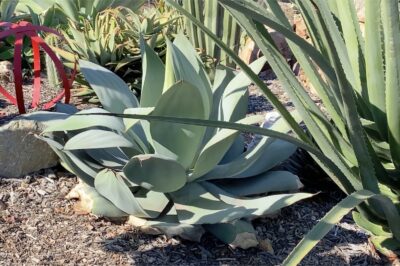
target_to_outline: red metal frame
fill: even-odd
[[[30,105],[33,109],[39,106],[40,100],[41,81],[40,74],[41,70],[40,55],[40,48],[49,55],[51,59],[54,63],[62,81],[63,91],[60,93],[53,99],[43,105],[43,109],[48,109],[55,105],[59,100],[65,99],[65,103],[69,103],[71,86],[76,74],[76,66],[69,80],[68,79],[63,65],[57,56],[38,34],[39,31],[48,32],[56,35],[62,38],[63,36],[58,33],[57,31],[47,27],[33,25],[24,21],[18,23],[0,22],[0,27],[6,29],[0,32],[0,40],[11,35],[15,35],[14,60],[13,65],[13,70],[15,85],[15,97],[8,93],[0,84],[0,93],[4,95],[9,102],[17,106],[20,114],[26,113],[24,102],[24,98],[22,84],[22,56],[23,40],[25,36],[30,38],[32,45],[34,60],[34,82],[32,102]]]

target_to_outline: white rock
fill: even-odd
[[[46,168],[55,166],[58,162],[58,158],[48,145],[48,144],[36,138],[34,134],[40,134],[43,127],[40,123],[34,121],[20,120],[12,120],[7,124],[0,127],[0,176],[7,177],[18,177]]]

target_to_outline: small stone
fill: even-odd
[[[43,196],[47,194],[47,192],[41,189],[39,189],[36,191],[39,195]]]
[[[40,134],[43,128],[41,123],[33,121],[16,119],[0,127],[0,176],[7,177],[20,177],[39,170],[55,166],[58,162],[58,158],[51,148],[43,141],[34,136],[36,134]]]
[[[262,250],[267,252],[273,255],[274,255],[274,250],[272,246],[271,241],[269,239],[259,240],[259,246],[261,250],[262,248]]]

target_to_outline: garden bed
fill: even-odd
[[[28,264],[26,265],[45,264],[55,265],[74,264],[97,265],[103,264],[112,265],[174,264],[179,265],[276,265],[282,261],[309,229],[332,207],[344,196],[341,192],[334,189],[330,192],[323,192],[310,199],[293,205],[284,209],[277,217],[255,220],[255,227],[262,244],[262,248],[252,248],[248,250],[233,250],[209,235],[204,236],[200,243],[184,241],[177,238],[168,239],[163,236],[146,236],[128,225],[114,223],[88,215],[80,215],[74,212],[74,202],[64,197],[77,182],[77,178],[58,169],[41,172],[20,180],[0,179],[0,261],[5,265]],[[356,226],[350,217],[345,217],[317,246],[303,261],[302,265],[384,265],[384,261],[374,252],[368,241],[367,235]]]
[[[119,265],[165,264],[194,265],[279,265],[298,242],[326,212],[345,196],[329,182],[326,186],[330,191],[323,191],[311,198],[286,208],[276,217],[256,220],[255,225],[261,243],[260,247],[247,250],[232,249],[208,234],[198,243],[184,241],[177,238],[168,239],[164,236],[147,236],[128,225],[115,223],[89,215],[81,215],[74,211],[74,201],[65,199],[66,194],[77,184],[77,178],[58,168],[45,170],[22,179],[12,179],[0,178],[0,261],[6,265],[13,264],[81,264],[92,265],[96,264]],[[346,216],[317,246],[303,261],[302,265],[384,265],[385,261],[380,258],[368,241],[368,237],[360,228],[355,225],[350,216]],[[274,109],[254,86],[250,96],[249,113],[265,113]],[[270,88],[285,104],[290,109],[294,108],[271,72],[266,71],[264,77]],[[304,183],[323,183],[323,174],[304,170],[300,176]],[[312,187],[306,187],[306,191],[314,193],[319,191]],[[44,86],[45,94],[49,94],[50,86]],[[11,106],[4,110],[13,110]]]

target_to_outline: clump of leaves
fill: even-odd
[[[226,67],[217,68],[213,84],[209,80],[204,66],[191,44],[183,35],[179,35],[173,43],[167,42],[167,52],[165,65],[143,39],[141,43],[143,62],[142,96],[140,102],[120,78],[108,70],[87,61],[80,61],[81,71],[99,98],[104,109],[89,109],[62,120],[50,122],[42,138],[50,145],[59,156],[64,167],[82,179],[86,185],[82,188],[90,198],[90,211],[96,215],[110,217],[129,216],[143,227],[172,235],[176,234],[198,241],[205,229],[227,243],[245,248],[258,244],[255,232],[249,220],[274,213],[282,208],[312,195],[305,193],[290,193],[302,187],[297,176],[285,171],[276,171],[272,169],[293,154],[297,146],[287,142],[268,137],[264,137],[250,149],[245,150],[244,141],[238,130],[209,128],[200,126],[171,123],[162,118],[174,118],[191,120],[236,122],[240,125],[250,125],[259,122],[261,117],[246,117],[249,79],[242,73],[237,73]],[[283,120],[278,120],[271,128],[286,133],[289,129]],[[262,57],[251,65],[251,69],[258,73],[266,62]],[[145,121],[131,118],[137,114],[160,119]],[[39,113],[35,115],[60,118],[67,115],[52,113]]]

